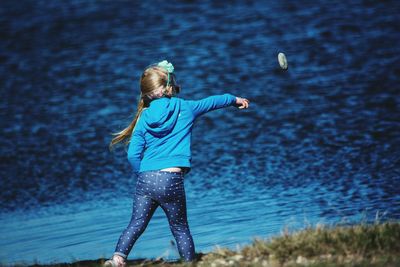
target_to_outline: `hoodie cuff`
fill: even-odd
[[[230,105],[232,105],[236,104],[236,96],[233,95],[229,93],[227,93],[223,95],[228,98],[230,103]]]

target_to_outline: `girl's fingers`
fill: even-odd
[[[241,103],[241,106],[239,108],[239,109],[243,109],[248,108],[248,103],[246,102]]]
[[[241,109],[248,108],[249,106],[249,100],[245,98],[238,98],[238,102],[240,102],[237,104],[241,105],[237,108]]]
[[[248,108],[249,104],[249,101],[246,99],[244,99],[243,104],[243,108]]]

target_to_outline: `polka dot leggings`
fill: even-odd
[[[188,226],[186,208],[186,200],[184,186],[184,178],[183,174],[179,172],[157,171],[140,172],[137,181],[132,217],[128,226],[123,232],[120,237],[115,250],[115,254],[119,255],[126,258],[136,241],[145,230],[151,218],[158,206],[161,206],[167,216],[171,231],[176,241],[180,256],[186,261],[193,261],[195,254],[195,250],[193,240]]]

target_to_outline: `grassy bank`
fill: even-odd
[[[127,266],[172,266],[176,267],[185,266],[213,267],[222,266],[260,266],[264,267],[293,266],[394,266],[400,266],[400,222],[387,222],[378,224],[363,224],[351,226],[344,226],[328,227],[322,226],[315,228],[311,228],[292,233],[287,232],[269,239],[256,239],[249,245],[236,250],[232,250],[225,248],[218,248],[210,253],[197,255],[197,260],[191,264],[180,262],[166,262],[162,260],[139,260],[129,261]],[[82,261],[69,264],[37,265],[31,266],[88,266],[101,266],[105,259],[101,259],[94,261]]]

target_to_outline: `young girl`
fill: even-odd
[[[174,96],[181,91],[176,81],[172,64],[165,60],[156,64],[151,65],[145,69],[140,80],[141,95],[136,115],[128,127],[115,135],[111,142],[110,147],[126,139],[129,144],[128,151],[128,159],[137,175],[137,180],[132,217],[130,223],[119,238],[113,257],[105,262],[105,266],[125,266],[125,261],[133,245],[145,229],[157,207],[161,206],[167,216],[171,231],[175,238],[180,256],[186,261],[192,261],[195,256],[195,249],[187,220],[185,191],[184,186],[184,175],[190,171],[191,163],[191,134],[194,121],[201,115],[213,110],[230,106],[235,106],[241,109],[249,107],[249,100],[228,94],[212,96],[196,101],[185,100]]]

